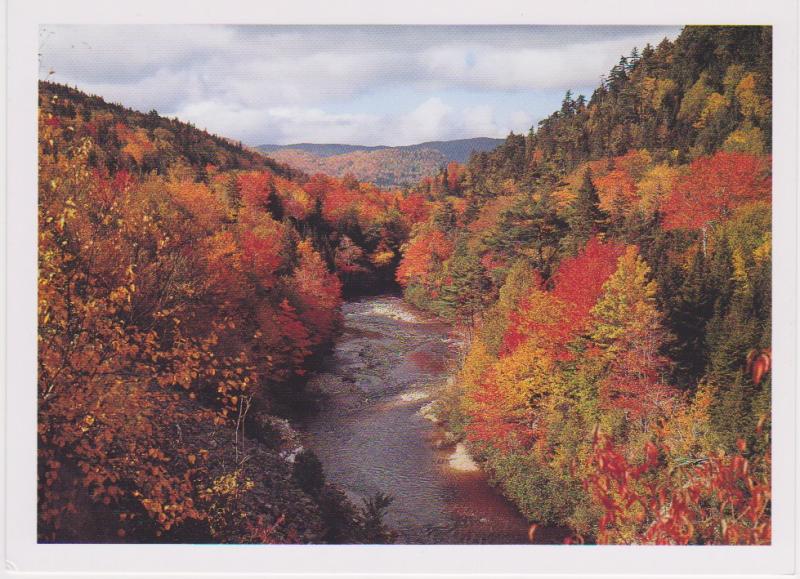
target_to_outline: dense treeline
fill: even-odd
[[[65,135],[67,145],[77,136],[90,137],[96,146],[88,161],[94,166],[103,166],[112,173],[120,169],[149,173],[153,171],[164,175],[176,161],[196,168],[201,178],[208,164],[222,171],[240,169],[267,169],[284,177],[300,175],[291,169],[244,147],[239,143],[197,129],[191,124],[161,116],[154,110],[146,114],[114,103],[108,103],[98,96],[85,94],[69,86],[42,81],[39,87],[50,95],[48,106],[51,113],[63,121],[81,129],[81,134]]]
[[[319,172],[332,176],[343,177],[348,174],[354,175],[360,180],[370,182],[382,187],[408,186],[417,182],[427,175],[435,174],[442,165],[447,163],[448,159],[441,152],[432,149],[386,148],[375,150],[362,150],[328,156],[319,156],[303,150],[287,148],[268,153],[272,158],[309,173]]]
[[[435,174],[450,161],[466,162],[472,152],[493,150],[503,139],[485,138],[473,138],[447,141],[431,141],[407,146],[370,146],[303,143],[283,146],[273,145],[262,145],[255,148],[277,160],[309,174],[320,173],[336,177],[354,176],[360,181],[366,181],[385,188],[407,187]]]
[[[526,136],[512,135],[495,151],[474,155],[465,166],[453,165],[415,189],[421,214],[396,275],[409,301],[462,322],[471,330],[472,342],[457,381],[442,401],[442,413],[489,470],[501,489],[535,523],[569,525],[578,540],[621,543],[768,543],[770,539],[770,487],[771,159],[771,29],[767,27],[687,27],[673,43],[667,40],[622,58],[589,99],[567,93],[561,108]]]
[[[391,537],[379,520],[386,503],[381,497],[357,508],[324,479],[319,462],[309,452],[296,456],[298,440],[281,415],[303,398],[304,377],[330,345],[339,328],[343,284],[354,289],[363,278],[391,280],[402,243],[413,223],[401,209],[410,203],[400,192],[386,192],[354,180],[302,175],[242,147],[179,122],[122,108],[58,84],[39,84],[39,539],[45,541],[382,542]]]

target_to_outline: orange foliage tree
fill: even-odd
[[[451,255],[454,248],[453,244],[439,229],[430,229],[416,235],[409,243],[404,253],[403,258],[397,270],[396,277],[397,281],[404,286],[414,280],[424,283],[428,282],[434,268],[442,263]]]
[[[98,540],[151,540],[158,536],[176,538],[187,532],[218,541],[288,540],[275,521],[252,517],[255,484],[241,462],[242,420],[255,396],[269,401],[274,384],[290,382],[307,372],[310,355],[329,344],[338,325],[341,285],[314,248],[289,225],[273,219],[274,176],[267,171],[227,174],[179,163],[169,166],[168,176],[107,169],[95,162],[104,153],[87,130],[81,138],[72,137],[73,124],[81,128],[82,116],[66,121],[49,111],[59,103],[54,95],[40,114],[39,269],[39,539],[46,541],[90,539],[85,530],[93,528]],[[230,430],[237,456],[209,439],[218,428],[223,440]],[[115,127],[117,136],[136,145],[139,133],[120,123]]]
[[[709,157],[702,157],[691,163],[688,174],[676,180],[671,193],[664,201],[662,208],[664,215],[664,228],[669,229],[705,229],[710,223],[730,218],[734,209],[748,202],[769,199],[771,193],[770,158],[741,153],[720,151]]]

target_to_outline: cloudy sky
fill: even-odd
[[[679,33],[678,27],[434,26],[223,26],[170,25],[152,26],[57,26],[43,26],[40,32],[40,77],[72,85],[135,109],[155,110],[251,145],[306,142],[375,145],[405,145],[431,140],[507,135],[509,131],[523,132],[558,107],[566,89],[588,96],[621,55]]]

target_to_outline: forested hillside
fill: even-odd
[[[383,148],[376,150],[362,150],[330,156],[318,156],[312,153],[297,149],[283,149],[268,153],[271,158],[302,171],[310,173],[320,173],[341,177],[352,175],[357,179],[375,184],[382,187],[394,187],[413,184],[426,176],[436,174],[449,160],[441,153],[432,149],[414,150],[405,150],[389,148]]]
[[[302,144],[285,146],[265,145],[256,147],[276,160],[310,174],[321,173],[338,177],[353,175],[358,179],[384,187],[394,187],[412,185],[424,178],[431,177],[451,161],[465,162],[472,152],[481,152],[491,150],[501,143],[502,139],[475,138],[449,141],[432,141],[409,146],[387,147],[362,147],[347,145],[328,145]]]
[[[770,27],[686,27],[677,39],[633,51],[613,68],[589,99],[567,93],[560,108],[526,136],[512,134],[495,151],[474,155],[465,166],[456,165],[416,186],[415,194],[424,197],[427,217],[415,227],[396,275],[410,302],[464,323],[473,333],[470,348],[457,380],[440,403],[440,414],[488,468],[500,488],[536,524],[565,525],[574,530],[573,540],[614,543],[770,543],[771,143],[771,28]]]
[[[39,539],[43,541],[318,542],[384,542],[391,537],[380,521],[382,501],[353,506],[336,487],[326,484],[317,458],[299,450],[298,437],[281,417],[312,403],[303,389],[305,378],[338,333],[343,288],[353,290],[365,276],[374,286],[392,278],[402,242],[420,213],[419,200],[356,182],[317,176],[312,178],[180,122],[126,109],[61,85],[40,82],[39,89]]]

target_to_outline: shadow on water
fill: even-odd
[[[446,380],[457,360],[463,342],[450,326],[414,311],[398,297],[385,295],[360,298],[343,306],[346,327],[321,372],[312,379],[310,386],[320,391],[327,399],[320,413],[306,419],[302,425],[307,441],[322,461],[328,478],[342,487],[349,496],[358,502],[380,491],[391,494],[395,498],[386,522],[398,532],[398,542],[431,544],[490,543],[528,543],[529,523],[516,508],[496,491],[463,451],[463,446],[443,446],[444,431],[420,415],[420,409],[435,397],[437,388]],[[535,542],[561,543],[566,534],[556,529],[538,529]]]

